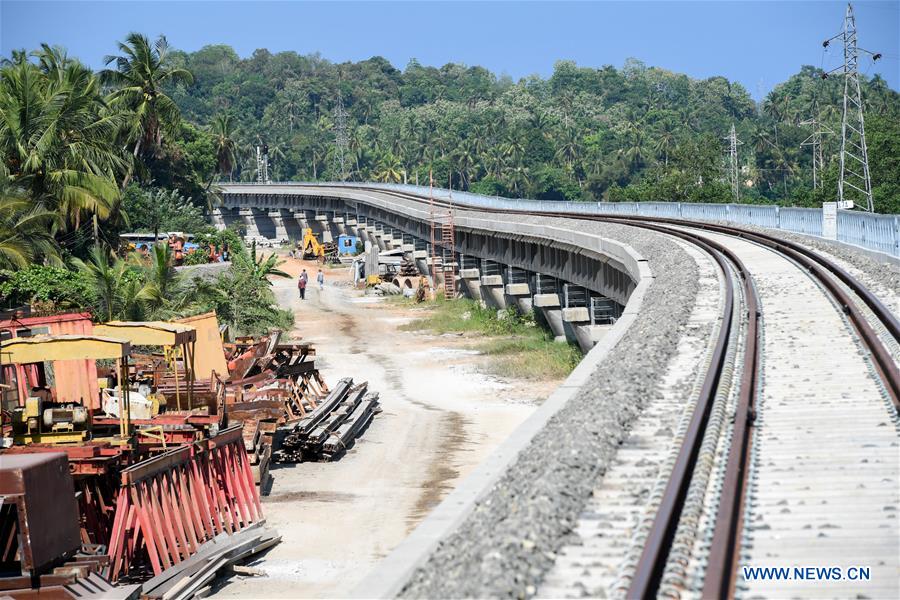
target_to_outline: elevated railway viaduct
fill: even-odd
[[[464,290],[489,305],[536,309],[555,333],[577,341],[587,352],[580,365],[532,417],[446,499],[358,586],[359,597],[728,597],[798,597],[837,596],[897,597],[900,578],[900,452],[900,373],[900,269],[889,259],[879,262],[846,248],[746,227],[661,217],[576,214],[565,210],[456,202],[454,255],[440,258],[457,263]],[[267,185],[226,185],[218,225],[241,220],[249,235],[279,239],[308,224],[324,233],[348,228],[384,248],[397,244],[428,269],[431,205],[426,191],[387,189],[369,185]],[[742,567],[785,567],[783,578],[753,578]],[[832,566],[827,585],[809,566]],[[450,208],[447,197],[435,202],[442,211]]]

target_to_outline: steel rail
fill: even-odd
[[[857,304],[828,273],[832,274],[865,303],[890,334],[900,343],[900,324],[895,316],[862,284],[834,262],[803,246],[771,235],[719,224],[653,217],[614,215],[589,215],[564,211],[554,212],[482,208],[459,201],[455,207],[492,213],[522,214],[617,223],[649,229],[687,239],[708,253],[713,249],[712,255],[721,268],[721,257],[726,256],[743,282],[748,322],[745,344],[744,365],[722,491],[720,497],[702,595],[706,597],[733,597],[739,555],[743,507],[745,499],[759,365],[759,301],[750,273],[732,250],[710,239],[665,226],[688,227],[745,239],[769,248],[793,261],[811,274],[827,291],[845,314],[871,356],[876,369],[896,409],[900,412],[900,373],[890,354]],[[628,592],[628,598],[655,598],[683,502],[689,484],[696,456],[694,446],[700,425],[704,426],[706,381],[661,504]],[[430,199],[415,194],[361,186],[357,188],[422,202]],[[436,204],[448,206],[447,202],[435,199]],[[714,355],[713,364],[720,358]],[[720,350],[717,340],[716,353]]]

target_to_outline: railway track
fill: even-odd
[[[820,596],[827,584],[827,594],[898,597],[900,454],[898,447],[900,376],[895,350],[900,340],[900,321],[873,294],[831,260],[797,243],[732,226],[668,219],[499,210],[457,205],[461,209],[612,222],[652,230],[694,246],[717,265],[721,286],[720,321],[694,405],[685,415],[683,431],[673,438],[673,459],[662,473],[660,498],[653,502],[652,525],[637,532],[618,556],[606,556],[620,576],[605,590],[573,588],[575,596],[600,594],[644,599],[658,596],[753,597]],[[843,567],[843,581],[798,581],[794,571],[781,581],[745,578],[740,567],[796,567]],[[413,194],[370,188],[368,190],[421,203],[429,199]],[[847,567],[867,568],[868,581],[847,580]],[[640,556],[630,565],[628,555]],[[724,410],[728,423],[720,422]]]

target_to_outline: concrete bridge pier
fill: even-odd
[[[429,277],[431,276],[431,270],[428,263],[428,252],[425,250],[413,250],[412,257],[415,262],[416,266],[420,273]]]
[[[505,291],[505,285],[502,272],[502,266],[498,263],[484,259],[481,262],[481,288],[482,296],[487,306],[490,306],[499,310],[505,310],[507,306]]]
[[[376,222],[374,226],[374,230],[370,232],[373,241],[377,246],[380,250],[384,250],[388,249],[385,241],[383,238],[385,232],[383,226]]]
[[[382,237],[382,241],[383,241],[387,250],[395,249],[399,245],[399,241],[396,237],[393,228],[385,227],[383,231]]]
[[[345,221],[343,215],[336,214],[332,217],[331,222],[336,233],[335,237],[341,235],[345,235],[347,232],[345,225]]]
[[[556,342],[566,342],[567,340],[563,323],[560,299],[558,293],[541,293],[533,295],[532,302],[536,315],[540,317],[550,330]]]
[[[562,317],[566,331],[567,337],[577,343],[581,350],[585,353],[589,352],[593,347],[603,336],[602,327],[591,324],[590,313],[588,307],[571,307],[562,309]]]
[[[416,266],[420,273],[430,277],[432,272],[430,268],[428,245],[423,239],[413,238],[413,248],[412,257],[415,262]]]
[[[257,223],[253,209],[241,208],[239,214],[245,227],[245,238],[257,238],[261,236],[258,228]]]
[[[361,235],[365,241],[367,241],[375,248],[381,249],[381,248],[375,235],[376,222],[370,218],[358,227]]]
[[[357,237],[361,240],[364,244],[371,241],[368,234],[368,224],[365,218],[360,218],[357,222],[355,228]]]
[[[485,306],[485,302],[482,295],[481,284],[481,275],[479,269],[475,268],[469,268],[458,271],[463,284],[468,296],[472,299],[478,302],[481,306]]]
[[[314,217],[313,221],[314,225],[313,224],[314,233],[319,233],[319,241],[322,243],[333,242],[334,239],[329,222],[329,216],[326,214],[317,212]]]
[[[507,298],[507,304],[515,306],[518,312],[523,315],[530,313],[533,309],[531,284],[529,284],[530,274],[526,270],[507,265],[506,274],[506,279],[505,294]]]
[[[505,289],[506,296],[512,300],[512,303],[520,314],[525,315],[533,311],[533,306],[531,290],[527,283],[507,283]]]
[[[279,210],[267,212],[267,217],[271,220],[274,226],[274,239],[277,241],[288,239],[289,237],[284,218],[283,211]]]
[[[301,241],[303,237],[305,228],[308,228],[308,222],[306,221],[305,214],[301,211],[291,211],[285,219],[285,226],[289,238],[297,242]]]
[[[345,219],[345,224],[348,234],[358,238],[360,237],[358,227],[358,220],[353,216],[346,216]]]
[[[227,228],[225,214],[229,209],[220,207],[214,209],[211,214],[211,218],[212,224],[217,230],[223,230]]]

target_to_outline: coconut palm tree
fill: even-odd
[[[139,320],[144,320],[145,314],[142,303],[149,297],[146,288],[140,283],[139,276],[129,265],[127,261],[113,257],[107,248],[95,246],[90,250],[87,262],[77,258],[72,259],[72,267],[87,274],[96,302],[94,309],[95,315],[106,321],[124,318]]]
[[[109,112],[99,92],[99,82],[89,69],[46,47],[37,53],[42,67],[24,61],[0,70],[0,162],[6,165],[9,177],[15,186],[23,189],[37,206],[60,213],[62,226],[67,229],[78,228],[83,217],[92,217],[96,220],[106,218],[114,208],[119,196],[115,178],[126,172],[129,163],[124,154],[111,141],[123,121],[121,116]]]
[[[495,145],[488,150],[483,161],[483,167],[488,174],[499,179],[507,164],[506,156],[502,145]]]
[[[13,187],[6,176],[1,176],[0,181],[0,269],[20,269],[42,259],[55,264],[61,264],[56,243],[51,232],[60,217],[56,214],[34,205],[26,199],[22,191]]]
[[[574,164],[581,152],[580,142],[576,131],[572,128],[565,128],[559,142],[556,154],[556,158],[571,172]]]
[[[376,181],[385,182],[400,182],[403,180],[404,172],[400,161],[398,157],[389,151],[381,155],[376,163],[373,175]]]
[[[236,151],[237,145],[235,141],[235,137],[236,133],[232,119],[228,113],[216,115],[213,120],[210,129],[215,141],[216,150],[217,172],[222,175],[228,174],[229,181],[233,181],[233,174],[236,161]]]
[[[171,66],[168,51],[169,47],[165,36],[160,36],[153,44],[145,35],[130,32],[124,42],[117,43],[121,54],[105,56],[104,62],[108,66],[114,63],[115,69],[104,69],[100,74],[102,82],[115,88],[110,95],[110,104],[125,106],[133,116],[128,129],[128,136],[133,145],[133,154],[136,158],[144,152],[157,153],[162,143],[164,133],[173,132],[180,121],[180,113],[176,104],[165,92],[166,86],[180,83],[193,84],[193,76],[188,70]]]
[[[464,140],[457,148],[452,155],[456,170],[459,175],[462,187],[467,189],[471,179],[477,168],[478,160],[473,141],[469,138]]]
[[[666,119],[662,125],[662,129],[654,145],[657,156],[662,155],[664,159],[664,165],[668,169],[669,159],[669,155],[675,144],[675,128],[674,124],[670,119]]]
[[[183,313],[194,301],[194,291],[188,287],[183,277],[175,269],[174,256],[170,247],[164,243],[156,243],[153,248],[148,260],[142,259],[136,254],[131,255],[133,263],[138,267],[143,274],[143,287],[138,295],[149,317],[155,319],[168,319],[176,317]]]

